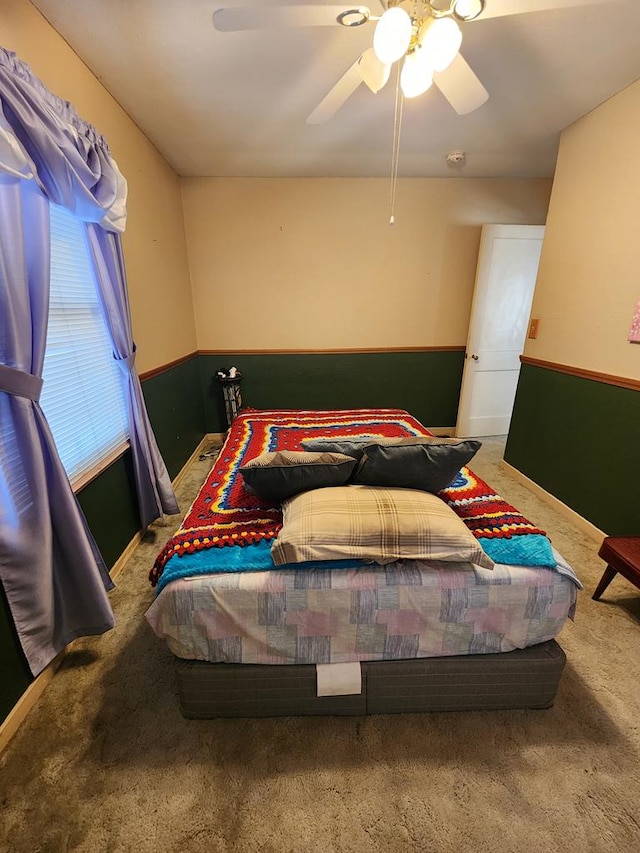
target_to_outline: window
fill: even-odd
[[[51,204],[50,208],[51,218],[51,287],[48,330],[43,372],[44,383],[40,403],[49,423],[61,460],[74,487],[78,487],[122,450],[128,441],[128,429],[120,368],[113,357],[111,344],[101,308],[85,224],[64,208]]]

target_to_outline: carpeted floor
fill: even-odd
[[[593,544],[496,466],[503,451],[501,439],[487,439],[472,467],[514,505],[549,531],[557,548],[576,569],[587,589],[579,595],[576,623],[568,623],[559,638],[569,660],[552,710],[366,717],[190,721],[181,718],[175,698],[170,654],[142,617],[154,595],[145,578],[154,558],[180,519],[174,516],[157,525],[126,567],[112,596],[118,626],[107,637],[78,641],[38,705],[0,759],[0,848],[11,853],[133,851],[216,853],[372,853],[468,853],[638,852],[640,841],[640,591],[617,577],[600,604],[589,599],[603,568]],[[178,492],[185,511],[212,462],[196,462]]]

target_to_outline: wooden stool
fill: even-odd
[[[628,537],[612,536],[604,539],[598,554],[608,564],[592,597],[594,600],[598,600],[616,574],[619,573],[636,586],[640,588],[640,536]]]

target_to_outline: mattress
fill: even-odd
[[[146,617],[157,636],[164,638],[175,656],[186,659],[241,664],[302,664],[403,659],[506,652],[544,642],[556,636],[574,611],[578,581],[558,553],[556,568],[502,566],[487,570],[473,565],[405,560],[383,566],[371,565],[354,569],[310,568],[208,575],[172,581],[164,587],[148,611]]]

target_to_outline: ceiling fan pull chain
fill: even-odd
[[[400,69],[398,65],[397,73],[394,116],[393,143],[391,171],[390,204],[391,213],[389,223],[392,226],[395,222],[395,215],[394,217],[397,182],[401,128],[404,98],[400,86]]]

